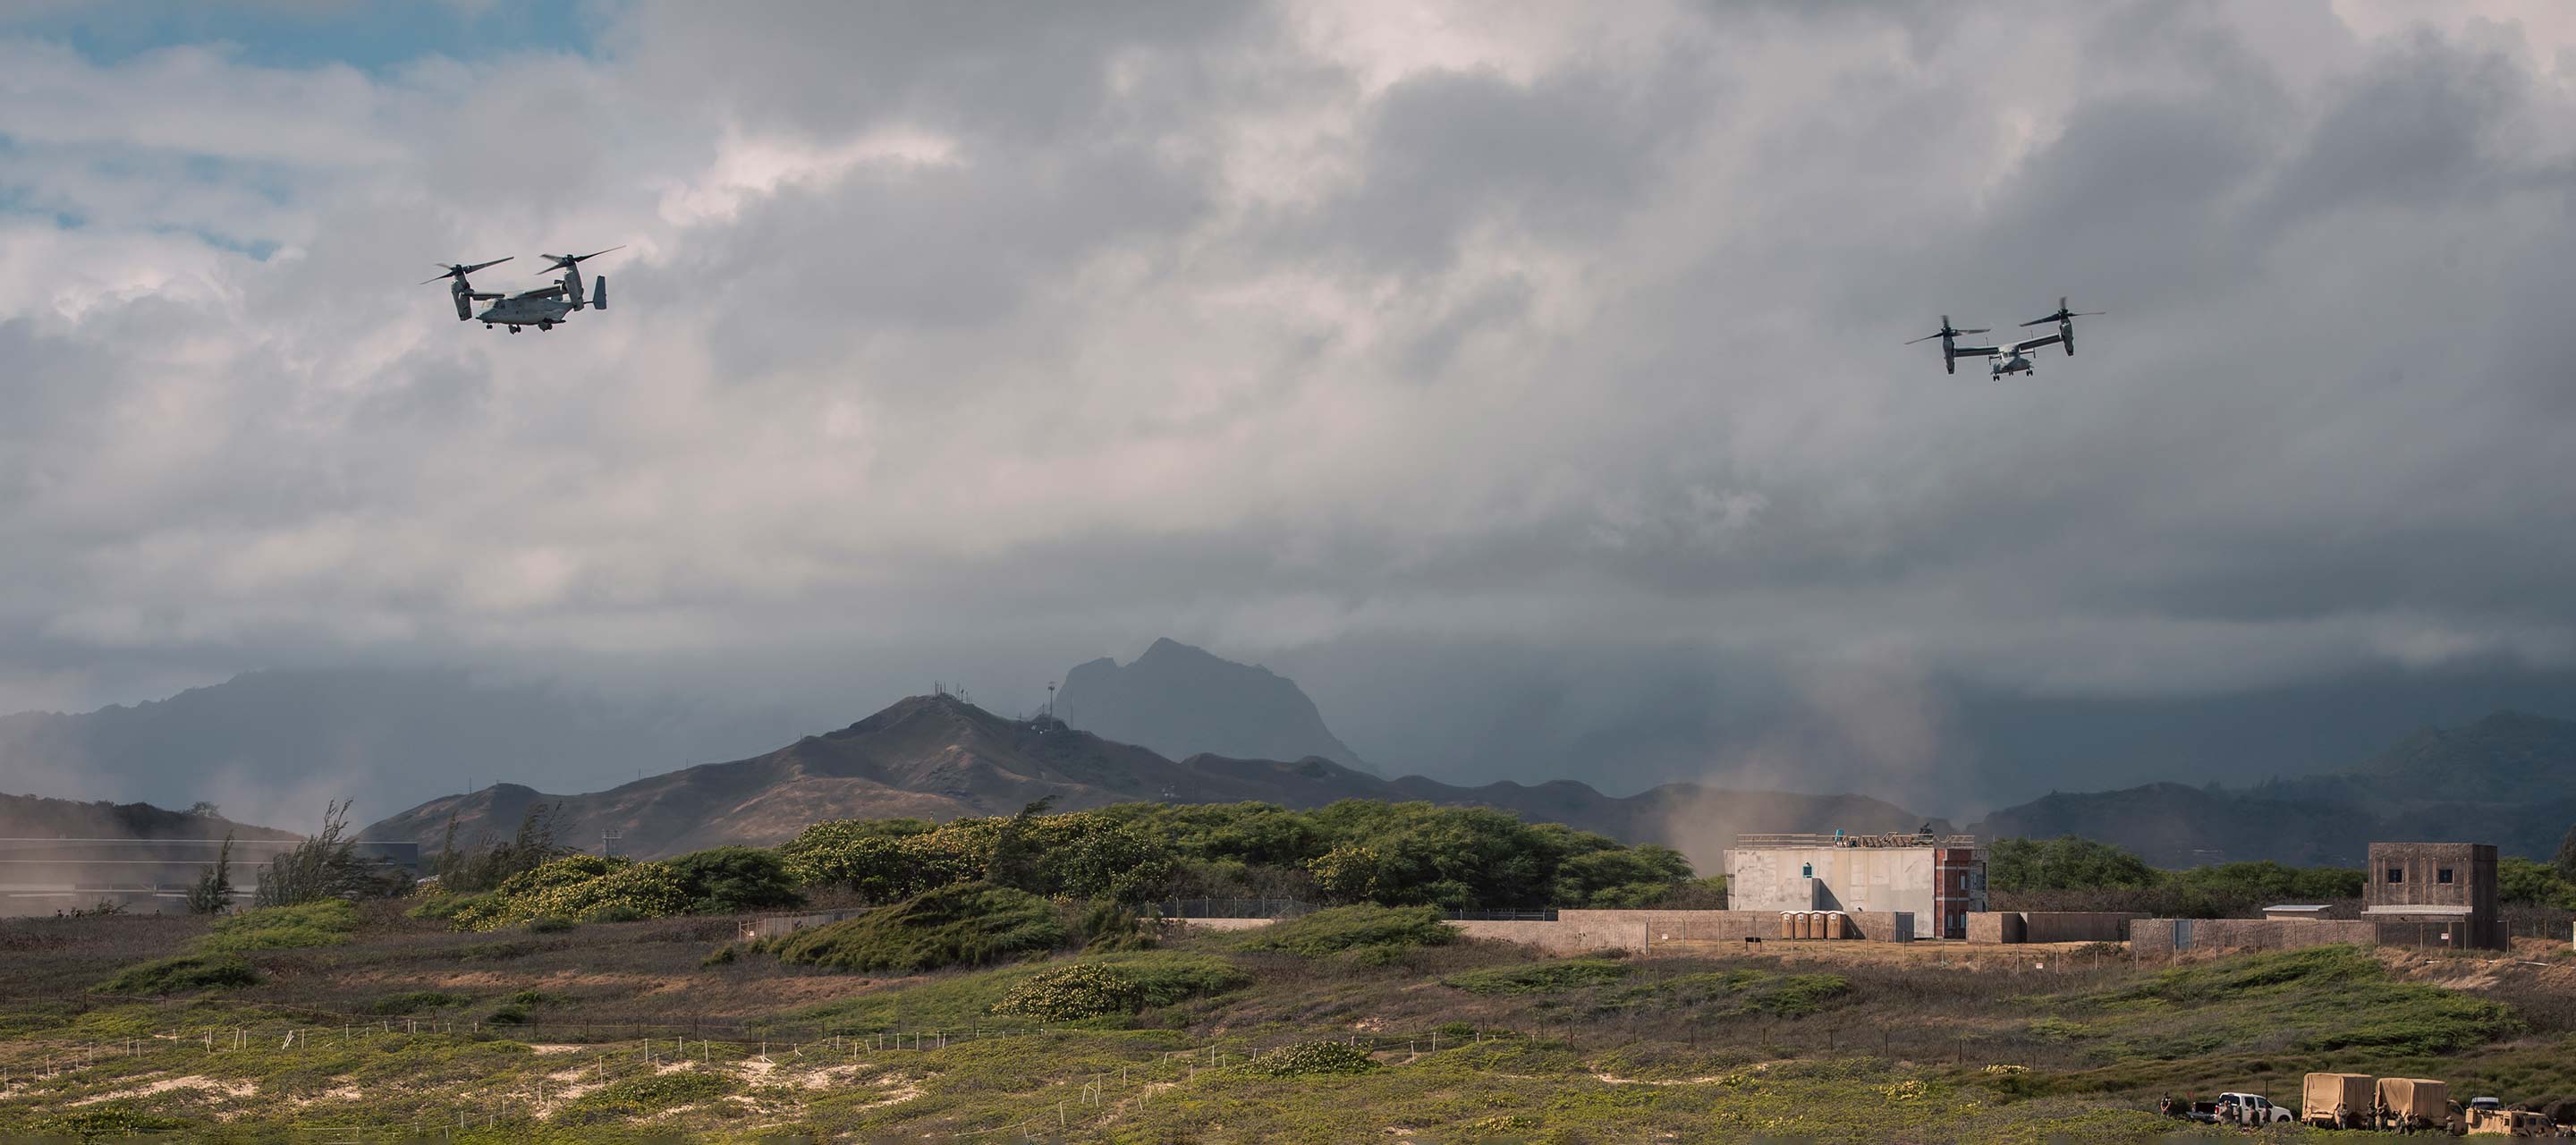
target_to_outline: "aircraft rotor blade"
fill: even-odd
[[[1970,329],[1963,329],[1954,331],[1955,334],[1973,334],[1990,332],[1990,328],[1972,328]]]
[[[1912,345],[1924,341],[1944,336],[1942,332],[1936,332],[1933,334],[1906,341],[1903,345]]]
[[[476,264],[432,264],[442,266],[445,271],[442,275],[422,283],[427,284],[461,276],[509,261],[515,256],[505,256],[504,258]]]

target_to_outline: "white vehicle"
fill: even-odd
[[[2291,1122],[2296,1119],[2288,1109],[2274,1105],[2262,1095],[2233,1092],[2219,1094],[2214,1104],[2214,1119],[2217,1123],[2252,1126]]]

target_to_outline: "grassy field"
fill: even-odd
[[[2508,960],[2409,955],[2334,948],[2139,966],[2110,951],[1814,944],[1763,957],[1548,959],[1490,943],[1420,944],[1421,930],[1382,918],[1289,933],[1185,934],[1156,946],[925,974],[839,972],[742,949],[721,917],[462,934],[383,906],[208,924],[184,917],[23,920],[0,925],[0,1133],[161,1134],[206,1141],[393,1139],[437,1131],[472,1141],[891,1140],[1606,1142],[1799,1138],[1832,1141],[2148,1140],[2183,1127],[2151,1114],[2156,1097],[2242,1088],[2293,1101],[2301,1073],[2322,1069],[2450,1079],[2455,1091],[2521,1100],[2576,1091],[2576,966],[2536,946]],[[1040,1023],[1025,1013],[1092,1015]]]

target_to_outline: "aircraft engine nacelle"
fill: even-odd
[[[593,308],[604,311],[607,307],[608,301],[607,281],[605,276],[596,276],[591,283],[591,296],[589,304]]]
[[[1943,337],[1943,346],[1946,372],[1951,375],[1956,375],[1956,359],[1957,355],[1954,342],[1949,337]],[[1947,323],[1945,318],[1945,328]]]
[[[470,319],[470,301],[469,288],[461,281],[451,290],[452,298],[458,319],[462,321]]]
[[[2071,319],[2061,320],[2061,331],[2062,343],[2066,356],[2071,357],[2074,353],[2075,339]]]

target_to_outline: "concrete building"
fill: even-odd
[[[1906,913],[1912,918],[1912,939],[1968,938],[1968,915],[1986,910],[1985,860],[1973,837],[1919,834],[1849,835],[1841,834],[1744,834],[1727,854],[1729,905],[1735,911],[1838,911],[1867,914]]]
[[[2413,924],[2420,930],[2443,933],[2442,945],[2495,949],[2507,947],[2498,906],[2497,869],[2498,850],[2494,845],[2469,843],[2389,842],[2369,845],[2363,918],[2383,924]]]

